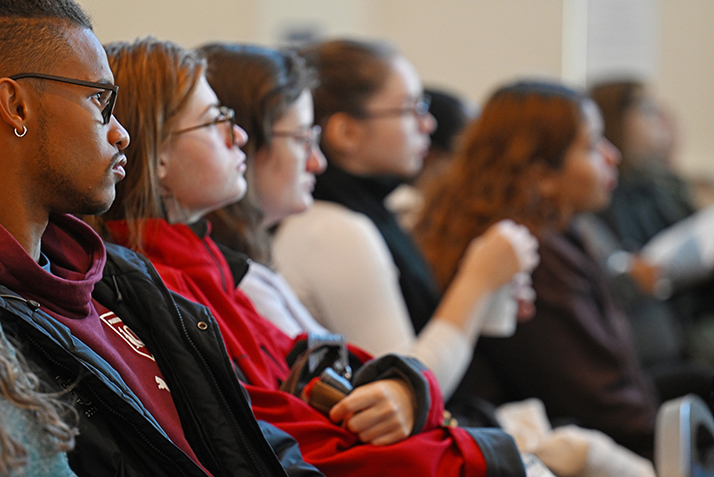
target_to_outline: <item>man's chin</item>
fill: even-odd
[[[85,215],[98,216],[103,214],[107,212],[111,207],[114,202],[115,196],[114,193],[110,196],[103,200],[99,200],[95,202],[85,204],[82,208],[83,211],[78,213],[75,212],[76,215]]]

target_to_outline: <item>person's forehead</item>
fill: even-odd
[[[398,56],[392,61],[393,68],[398,74],[406,87],[411,92],[422,90],[422,86],[420,78],[415,68],[409,60],[402,56]]]
[[[283,114],[274,123],[303,125],[303,123],[307,123],[313,121],[313,100],[312,95],[309,89],[305,89],[300,94],[293,102],[287,105]]]
[[[211,110],[217,108],[219,104],[219,100],[204,75],[201,75],[198,80],[196,85],[189,99],[187,110],[192,114],[202,116],[209,114]]]
[[[421,81],[414,67],[404,57],[397,57],[392,62],[390,66],[389,73],[382,87],[372,98],[374,103],[401,101],[406,101],[415,98],[422,93],[422,88]]]
[[[66,57],[56,65],[54,73],[61,75],[89,81],[108,81],[113,82],[113,75],[109,66],[105,51],[95,34],[91,30],[83,28],[71,28],[66,32],[67,52]]]
[[[582,105],[581,108],[583,112],[583,115],[586,121],[586,125],[595,131],[598,132],[602,131],[604,124],[602,116],[600,110],[597,105],[591,100],[585,100]]]

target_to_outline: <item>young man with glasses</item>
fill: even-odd
[[[126,159],[122,151],[129,143],[129,135],[111,114],[117,91],[104,51],[83,11],[71,0],[0,0],[0,271],[0,323],[47,381],[65,388],[76,400],[79,433],[75,449],[68,454],[71,468],[79,475],[189,475],[321,475],[303,461],[290,436],[255,420],[226,353],[216,323],[206,310],[169,292],[149,263],[134,253],[116,246],[104,245],[90,228],[68,214],[98,214],[107,210],[115,198],[115,184],[125,176]],[[276,453],[287,459],[287,470],[278,459]]]

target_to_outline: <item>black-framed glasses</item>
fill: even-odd
[[[235,144],[235,128],[236,124],[235,119],[235,114],[234,110],[225,106],[220,106],[218,109],[218,116],[212,121],[194,126],[175,131],[171,134],[176,135],[181,134],[202,128],[208,127],[222,123],[230,122],[230,138],[231,144]]]
[[[9,77],[10,79],[15,80],[26,78],[44,79],[69,84],[82,86],[102,90],[99,96],[99,100],[104,126],[110,122],[116,100],[116,98],[119,87],[113,84],[93,82],[59,76],[37,73],[21,73]]]
[[[413,105],[406,106],[399,108],[392,108],[372,110],[365,111],[359,116],[366,119],[373,118],[377,118],[395,116],[402,116],[410,114],[414,115],[416,117],[423,117],[428,113],[431,102],[431,97],[428,95],[422,95],[415,101]]]
[[[272,131],[271,134],[274,137],[286,137],[295,139],[303,143],[309,154],[313,147],[318,147],[319,145],[321,134],[321,128],[319,125],[315,125],[310,128],[294,131]]]

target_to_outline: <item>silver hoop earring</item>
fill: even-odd
[[[20,134],[17,129],[14,129],[14,131],[15,135],[19,138],[21,138],[25,136],[27,132],[27,129],[25,125],[23,125],[23,132]]]

